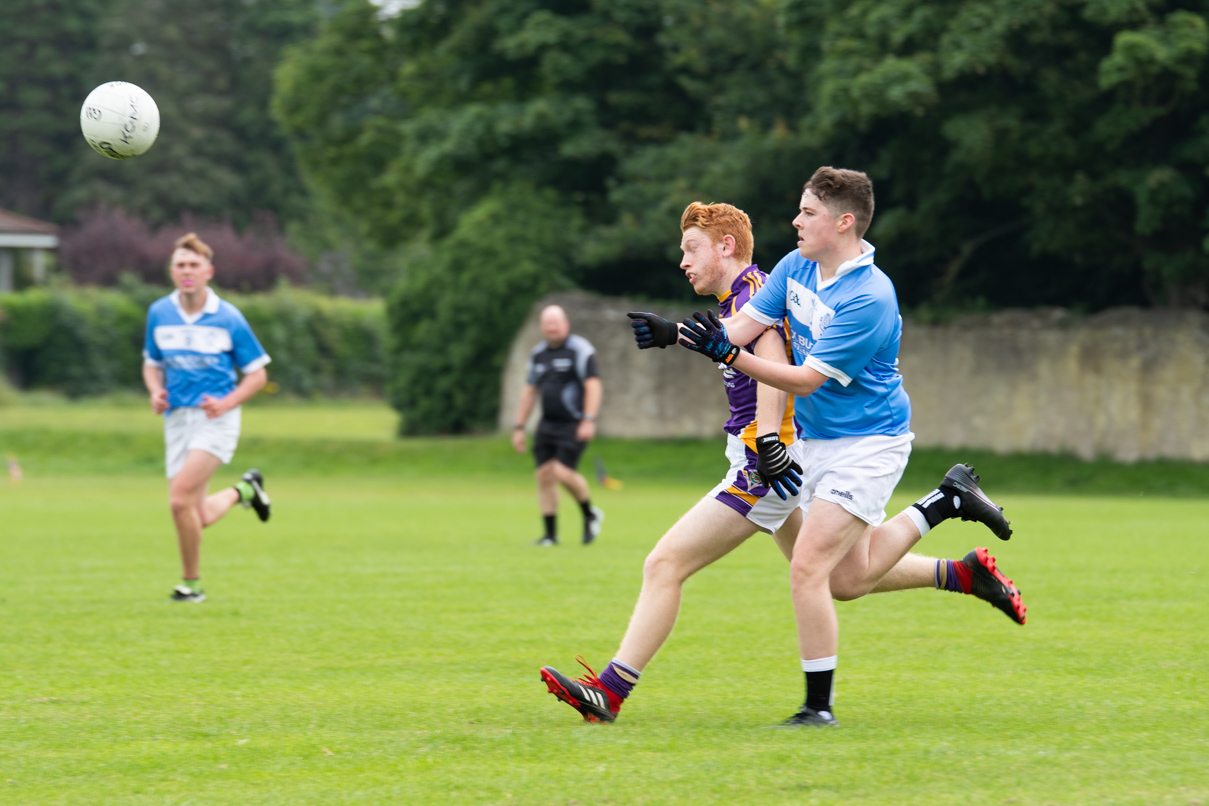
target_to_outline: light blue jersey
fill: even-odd
[[[231,304],[222,300],[209,288],[202,312],[192,316],[186,314],[179,304],[179,290],[156,301],[149,307],[143,359],[147,365],[163,368],[170,409],[200,406],[205,394],[218,398],[229,394],[237,384],[236,366],[246,375],[270,363],[270,358],[256,338],[242,313]]]
[[[795,251],[781,259],[762,287],[741,311],[764,325],[773,326],[788,315],[795,363],[811,367],[830,379],[811,395],[795,399],[795,417],[804,438],[823,439],[875,435],[902,436],[910,431],[910,403],[897,367],[902,325],[893,283],[874,263],[874,247],[862,240],[862,256],[841,265],[832,281],[820,284],[818,263],[807,260]]]

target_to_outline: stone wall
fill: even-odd
[[[1002,452],[1068,452],[1086,458],[1103,455],[1126,461],[1164,457],[1209,460],[1209,315],[1198,312],[1151,311],[1123,308],[1079,318],[1062,311],[1032,312],[1016,311],[962,320],[943,326],[906,325],[900,364],[913,405],[912,425],[921,446],[983,447]]]
[[[1080,318],[1063,311],[1014,311],[963,319],[944,325],[905,324],[901,364],[912,403],[916,446],[986,448],[1001,452],[1067,452],[1088,458],[1103,455],[1126,461],[1164,457],[1209,460],[1209,314],[1118,309]],[[575,332],[595,343],[606,396],[598,427],[602,435],[645,438],[719,436],[728,412],[718,370],[706,360],[678,348],[640,351],[634,348],[626,311],[649,309],[649,304],[568,292],[544,299],[532,312],[514,341],[504,375],[500,426],[507,429],[513,421],[529,349],[541,339],[536,316],[541,306],[554,301],[566,307]],[[671,309],[659,305],[659,314],[680,320],[693,308]]]
[[[562,304],[571,320],[573,332],[589,340],[596,348],[603,389],[603,405],[598,421],[598,433],[603,436],[646,437],[700,437],[719,436],[729,413],[719,371],[708,361],[681,348],[636,350],[626,311],[650,310],[649,305],[621,298],[592,296],[578,291],[550,295],[536,305],[512,344],[504,372],[499,423],[502,430],[512,428],[530,350],[542,340],[538,320],[539,309],[550,303]],[[660,305],[659,314],[677,321],[691,314],[694,308],[675,309]]]

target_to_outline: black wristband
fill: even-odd
[[[757,437],[755,441],[758,450],[762,445],[766,446],[772,443],[779,443],[780,441],[779,433],[775,432],[770,432],[770,433]]]

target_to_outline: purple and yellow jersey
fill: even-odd
[[[731,415],[724,427],[725,432],[741,439],[754,454],[757,434],[757,382],[732,367],[719,365],[722,369]],[[724,319],[734,316],[764,284],[767,276],[755,265],[751,265],[738,276],[727,293],[719,299],[719,316]],[[794,399],[791,394],[781,426],[780,439],[787,446],[796,440],[796,432],[794,421]],[[787,355],[792,363],[792,352],[786,336],[786,327],[783,323],[774,327],[786,342]],[[753,353],[754,340],[743,350]]]

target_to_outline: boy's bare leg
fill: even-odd
[[[756,532],[754,525],[735,510],[713,498],[702,499],[679,520],[660,540],[647,558],[643,570],[643,585],[627,630],[616,655],[617,659],[639,671],[647,665],[671,633],[678,614],[683,583],[695,572],[723,557]]]
[[[240,493],[232,486],[223,489],[205,498],[201,510],[203,527],[208,527],[224,517],[234,505],[240,502]]]
[[[869,530],[869,525],[831,501],[815,500],[803,519],[791,562],[791,589],[797,624],[801,657],[806,660],[836,656],[838,643],[838,625],[831,588],[831,575],[852,548]]]
[[[215,472],[222,464],[220,459],[204,451],[194,450],[188,452],[180,472],[169,481],[170,506],[177,533],[182,565],[182,577],[186,579],[198,579],[200,570],[200,545],[204,523],[202,513],[209,481]]]
[[[874,591],[881,592],[917,588],[934,587],[935,560],[908,553],[920,539],[919,529],[907,515],[901,513],[875,528],[866,524],[860,537],[832,572],[831,581],[833,597],[845,602]],[[838,505],[823,501],[833,507]]]

